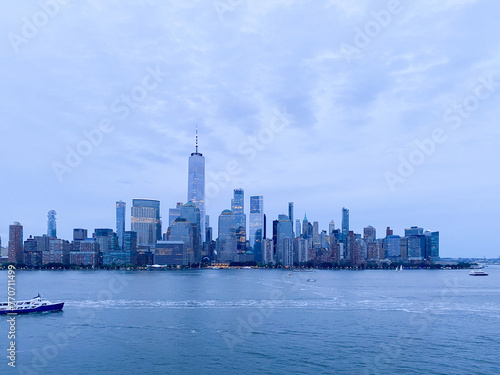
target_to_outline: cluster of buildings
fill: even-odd
[[[243,189],[235,189],[230,208],[222,211],[218,218],[217,237],[210,225],[210,218],[205,211],[205,158],[198,150],[198,137],[196,137],[196,151],[189,157],[188,190],[187,203],[177,203],[176,207],[169,209],[168,226],[164,229],[160,213],[160,201],[151,199],[133,199],[131,210],[131,225],[129,231],[125,230],[126,202],[116,202],[116,229],[106,228],[95,229],[90,237],[87,229],[77,228],[73,230],[73,241],[57,239],[56,212],[52,210],[48,213],[47,234],[23,239],[23,226],[17,222],[9,226],[9,241],[7,251],[1,250],[5,261],[34,267],[55,264],[96,267],[101,266],[147,265],[184,266],[213,263],[239,263],[254,262],[267,265],[281,265],[286,267],[327,264],[358,267],[368,263],[390,261],[417,262],[431,262],[439,259],[439,232],[424,231],[421,227],[412,227],[405,230],[404,236],[394,235],[389,226],[382,238],[377,238],[375,228],[367,226],[361,235],[349,229],[349,210],[343,207],[341,228],[337,228],[332,220],[327,229],[321,230],[317,221],[310,222],[306,215],[302,221],[294,216],[294,204],[290,201],[287,214],[282,214],[272,221],[272,232],[267,232],[267,219],[264,213],[264,196],[250,196],[248,222],[245,210],[245,195]]]

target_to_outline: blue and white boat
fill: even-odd
[[[0,315],[11,314],[20,314],[38,312],[59,311],[63,310],[64,302],[58,303],[52,303],[48,301],[43,297],[39,294],[30,300],[20,301],[16,301],[9,306],[9,303],[6,302],[0,303]],[[11,307],[13,304],[13,310]]]

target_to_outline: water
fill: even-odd
[[[59,313],[34,314],[17,317],[17,368],[11,369],[4,355],[0,361],[0,373],[49,374],[310,374],[500,374],[500,267],[487,267],[489,277],[469,277],[468,270],[340,271],[291,272],[278,270],[203,270],[160,272],[95,271],[17,271],[17,299],[30,298],[39,292],[52,301],[66,301],[64,311]],[[1,317],[0,343],[7,353],[7,317]],[[0,274],[0,290],[7,290],[7,274],[4,270]]]

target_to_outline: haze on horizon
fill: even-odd
[[[383,237],[387,226],[402,236],[405,228],[416,225],[440,232],[441,257],[499,257],[500,251],[495,241],[499,225],[499,152],[500,45],[499,2],[491,0],[353,1],[346,0],[192,1],[84,1],[42,0],[38,2],[1,2],[0,43],[3,106],[0,116],[3,135],[0,139],[2,194],[0,200],[0,233],[3,247],[8,245],[8,225],[18,220],[24,227],[24,237],[46,233],[48,210],[57,210],[58,237],[71,240],[73,228],[115,228],[115,201],[126,201],[129,223],[132,198],[160,199],[164,228],[168,223],[168,208],[187,200],[187,162],[194,149],[195,126],[200,130],[200,151],[206,158],[207,187],[211,192],[206,209],[215,232],[219,212],[229,207],[234,187],[245,189],[246,213],[250,195],[263,195],[268,225],[281,213],[286,213],[289,201],[295,202],[295,218],[319,221],[321,230],[333,219],[339,228],[342,206],[350,209],[351,228],[359,234],[368,224],[377,228],[377,237]],[[222,175],[231,174],[229,182]]]

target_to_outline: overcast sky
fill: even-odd
[[[72,240],[72,228],[115,228],[115,201],[127,202],[127,231],[130,227],[130,207],[133,198],[160,199],[164,223],[168,223],[168,208],[187,199],[187,163],[194,146],[195,127],[199,126],[200,150],[206,158],[208,211],[213,226],[222,210],[229,207],[233,188],[245,188],[247,214],[250,195],[263,195],[268,224],[295,201],[295,217],[319,222],[324,230],[332,218],[339,227],[342,207],[350,208],[351,228],[359,233],[370,224],[382,238],[388,225],[402,236],[405,228],[414,225],[440,232],[442,256],[499,257],[499,190],[500,38],[500,2],[493,0],[356,1],[352,0],[178,1],[61,1],[31,1],[3,1],[0,18],[1,162],[0,232],[3,247],[8,245],[8,226],[17,220],[24,225],[24,236],[46,234],[47,211],[57,210],[59,237]]]

